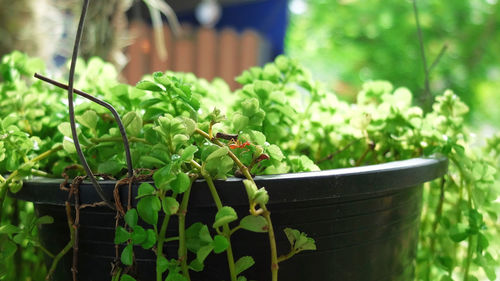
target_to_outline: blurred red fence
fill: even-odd
[[[124,70],[123,75],[129,83],[134,84],[139,81],[144,74],[160,71],[170,70],[184,72],[193,72],[199,77],[211,80],[216,77],[221,77],[234,89],[238,85],[233,79],[244,70],[257,65],[261,65],[269,59],[269,50],[267,42],[254,31],[249,30],[239,33],[231,29],[217,30],[204,28],[194,29],[184,25],[182,35],[176,38],[171,32],[168,26],[164,26],[163,31],[166,49],[168,54],[166,59],[161,60],[154,43],[154,32],[151,26],[141,22],[131,22],[130,31],[135,38],[134,43],[128,47],[126,52],[129,59],[129,63]]]

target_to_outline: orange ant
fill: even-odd
[[[252,144],[248,141],[247,141],[243,143],[239,140],[238,139],[238,134],[228,134],[219,132],[216,134],[216,138],[219,138],[224,139],[229,141],[228,144],[228,146],[232,149],[243,148],[247,146],[249,146]]]
[[[229,148],[233,149],[242,148],[247,147],[245,146],[249,146],[252,144],[248,141],[247,141],[243,143],[239,140],[231,139],[228,144]]]

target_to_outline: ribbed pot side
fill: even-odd
[[[414,159],[369,166],[316,172],[256,177],[256,184],[266,187],[271,199],[268,205],[275,228],[279,254],[287,254],[290,245],[283,232],[284,227],[299,229],[315,239],[318,249],[314,251],[305,251],[280,264],[279,279],[286,281],[322,281],[413,280],[422,197],[422,184],[443,175],[447,168],[447,159]],[[80,281],[110,280],[111,264],[115,257],[114,236],[115,212],[103,207],[81,209],[80,215],[80,233],[78,273]],[[38,216],[49,215],[54,217],[55,223],[40,227],[41,240],[51,252],[58,252],[70,240],[64,207],[67,193],[59,189],[60,180],[40,180],[26,181],[21,192],[13,196],[34,202]],[[236,259],[248,255],[254,257],[256,264],[243,273],[249,280],[270,281],[270,261],[268,237],[266,233],[255,233],[239,230],[231,238]],[[205,182],[197,181],[193,186],[187,217],[187,225],[197,222],[212,225],[216,210]],[[223,204],[234,207],[241,218],[248,214],[248,201],[241,179],[216,182]],[[205,270],[201,273],[191,272],[191,281],[228,280],[226,254],[210,254],[205,263]],[[149,281],[155,279],[155,254],[134,246],[137,265],[137,280]],[[71,280],[71,251],[59,264],[54,280]],[[82,204],[100,201],[89,183],[84,183],[79,187]],[[177,257],[177,243],[173,242],[164,246],[168,258]],[[177,236],[177,222],[175,216],[170,221],[167,237]],[[107,195],[111,198],[115,183],[103,180],[102,185]],[[125,201],[127,188],[122,187],[121,198]]]

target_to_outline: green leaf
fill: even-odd
[[[154,92],[158,92],[163,91],[163,88],[161,87],[157,84],[153,82],[145,80],[141,81],[140,81],[136,84],[136,88],[143,90],[153,91]]]
[[[11,193],[15,193],[19,192],[22,188],[22,181],[21,181],[18,179],[14,180],[13,180],[8,183],[9,190]]]
[[[133,244],[135,245],[142,244],[147,238],[147,233],[145,229],[138,225],[137,225],[133,227],[133,231],[131,236]]]
[[[59,132],[60,132],[65,136],[71,138],[72,138],[72,135],[71,126],[69,122],[64,122],[60,124],[59,124],[57,128],[58,128]]]
[[[184,144],[189,140],[189,137],[187,135],[183,134],[176,134],[172,139],[172,144],[174,148],[178,148],[182,146]]]
[[[266,64],[263,70],[263,75],[264,79],[275,82],[278,82],[280,75],[281,75],[279,70],[274,64],[268,63],[270,64]]]
[[[119,173],[124,167],[124,165],[116,160],[112,160],[110,159],[99,164],[98,167],[98,171],[100,174],[115,175]]]
[[[179,203],[175,198],[171,197],[164,197],[162,201],[162,207],[164,212],[168,215],[172,215],[176,214],[179,208]]]
[[[204,166],[205,170],[215,179],[222,179],[226,178],[226,174],[230,172],[233,168],[234,164],[233,160],[227,155],[228,149],[227,147],[220,147],[209,155],[205,161]]]
[[[441,281],[454,281],[454,279],[448,275],[443,275],[440,280]]]
[[[309,250],[316,250],[315,240],[306,236],[308,235],[295,229],[289,228],[285,228],[284,231],[291,245],[296,251]]]
[[[194,154],[198,151],[198,147],[194,146],[195,145],[191,145],[187,147],[183,150],[183,151],[181,155],[181,160],[184,162],[189,162],[194,159]]]
[[[204,267],[204,264],[200,262],[196,259],[195,259],[189,264],[189,268],[194,271],[196,272],[200,272],[203,271]]]
[[[161,84],[166,87],[169,86],[173,85],[171,84],[173,83],[171,78],[166,74],[162,72],[154,72],[152,76],[155,81],[156,82]]]
[[[248,269],[254,265],[255,263],[254,259],[250,256],[242,256],[235,264],[235,271],[236,275],[238,275],[242,272]]]
[[[212,244],[214,253],[218,254],[221,253],[227,249],[229,245],[229,241],[223,236],[220,235],[216,235],[213,240]]]
[[[275,146],[274,144],[267,147],[267,152],[268,152],[271,159],[281,162],[285,157],[282,152],[280,148],[276,145]]]
[[[258,190],[257,186],[256,185],[253,181],[246,179],[244,180],[243,181],[248,197],[250,201],[252,201],[255,195],[255,194]]]
[[[149,249],[153,247],[156,243],[157,239],[156,238],[156,234],[153,229],[147,229],[146,232],[147,236],[145,241],[141,244],[141,247],[145,249]]]
[[[127,225],[131,227],[133,227],[137,225],[138,219],[138,214],[136,209],[131,209],[127,211],[124,217],[124,219]]]
[[[170,263],[165,257],[161,256],[159,257],[158,258],[158,271],[161,273],[165,272],[168,268],[170,264]]]
[[[217,213],[215,217],[215,221],[212,228],[216,228],[221,226],[225,224],[229,224],[229,223],[238,219],[238,217],[235,211],[232,207],[227,206],[223,206]]]
[[[20,165],[17,169],[19,173],[19,176],[22,177],[30,176],[32,172],[31,172],[35,164],[32,162],[28,162]]]
[[[233,127],[236,132],[240,132],[241,131],[247,127],[250,121],[250,119],[246,116],[243,115],[239,113],[235,113],[234,115],[233,113],[233,119],[232,121]]]
[[[273,90],[274,86],[271,82],[258,80],[259,81],[255,81],[254,86],[254,90],[255,92],[261,100],[267,100],[270,94]]]
[[[131,266],[133,262],[133,246],[132,244],[128,244],[123,250],[121,256],[121,261],[124,265]]]
[[[451,226],[450,230],[449,235],[452,240],[457,243],[462,241],[466,239],[469,235],[467,227],[462,224],[459,223],[452,226]]]
[[[135,112],[131,111],[126,114],[123,118],[122,122],[129,136],[134,136],[136,137],[140,135],[143,126],[143,122],[141,117]]]
[[[39,217],[36,221],[37,226],[38,225],[45,224],[52,224],[54,222],[54,218],[50,216],[46,215],[46,216]]]
[[[264,205],[269,201],[269,196],[265,188],[262,187],[256,191],[252,199],[253,202]]]
[[[166,163],[159,159],[153,156],[145,155],[141,155],[140,157],[140,161],[145,165],[151,167],[162,167],[166,165]]]
[[[229,150],[228,147],[224,146],[222,147],[220,147],[209,155],[206,159],[205,161],[208,162],[212,160],[217,160],[224,156],[228,154]]]
[[[466,280],[469,281],[480,281],[477,279],[478,278],[472,275],[469,275]]]
[[[482,266],[483,270],[490,281],[494,281],[498,279],[496,277],[495,267],[486,266]]]
[[[99,117],[95,111],[93,110],[88,110],[82,115],[80,115],[75,117],[78,122],[82,125],[92,130],[95,130],[99,119]]]
[[[13,234],[21,232],[21,229],[19,227],[9,224],[4,225],[0,226],[0,234],[12,235]]]
[[[204,225],[202,223],[198,222],[193,224],[186,229],[186,245],[188,249],[192,252],[196,253],[197,252],[199,248],[205,244],[200,238],[200,232]],[[208,235],[210,236],[210,232]]]
[[[196,253],[196,259],[201,263],[203,263],[207,256],[212,252],[213,248],[213,246],[211,245],[205,245],[207,246],[202,246]]]
[[[153,178],[155,184],[159,189],[164,190],[166,191],[170,189],[170,182],[174,181],[176,179],[176,175],[172,172],[172,165],[168,165],[158,170],[154,173]]]
[[[478,243],[477,248],[478,252],[480,253],[489,247],[489,242],[486,236],[482,233],[478,233],[477,240],[478,240],[477,243]]]
[[[198,237],[201,239],[199,240],[205,244],[212,243],[212,241],[213,241],[210,233],[208,229],[207,225],[202,225],[199,230],[198,235]]]
[[[267,232],[268,230],[268,224],[265,218],[261,216],[255,216],[249,215],[240,220],[240,226],[244,229],[254,232]]]
[[[454,264],[454,260],[449,256],[440,256],[436,258],[439,263],[439,265],[441,265],[447,272],[451,272],[453,270]]]
[[[119,244],[123,243],[127,241],[131,238],[131,234],[124,228],[120,226],[119,225],[116,229],[115,235],[114,244]]]
[[[185,127],[185,131],[184,133],[189,136],[191,136],[194,132],[196,128],[196,123],[193,119],[185,117],[185,118],[182,119]]]
[[[211,143],[206,143],[208,144],[204,144],[201,148],[201,159],[204,163],[205,162],[209,155],[215,151],[220,147]]]
[[[184,173],[180,172],[182,173],[177,174],[176,178],[171,184],[172,191],[173,191],[179,194],[183,193],[186,191],[187,191],[191,184],[191,181],[189,177],[186,173]]]
[[[76,149],[73,140],[69,138],[65,138],[64,140],[63,138],[63,147],[66,152],[70,154],[72,154],[76,153]]]
[[[17,245],[11,241],[10,240],[6,240],[1,242],[3,243],[1,244],[0,245],[0,256],[3,260],[4,263],[7,259],[8,259],[14,256],[14,255],[17,250]]]
[[[144,121],[153,121],[157,119],[162,115],[164,114],[165,110],[160,108],[152,107],[146,107],[146,110],[143,116],[142,117]]]
[[[120,281],[136,281],[136,279],[131,276],[127,274],[125,274],[120,277]]]
[[[185,277],[181,274],[177,272],[170,272],[165,280],[166,281],[187,281],[186,277]]]
[[[260,145],[264,145],[266,142],[266,136],[261,132],[254,130],[244,130],[249,138],[252,144]]]
[[[143,183],[139,186],[138,191],[138,195],[136,198],[144,197],[145,196],[154,195],[156,191],[156,190],[151,184],[147,183]]]
[[[21,244],[28,238],[26,233],[22,232],[17,234],[13,237],[12,241],[13,240],[15,243],[20,244]]]
[[[318,166],[314,164],[314,162],[309,158],[305,155],[301,155],[300,157],[298,156],[292,156],[290,157],[290,161],[292,166],[292,170],[295,171],[318,171],[320,170]]]
[[[137,205],[137,208],[139,216],[146,222],[152,225],[156,225],[158,220],[158,212],[161,208],[161,203],[159,198],[155,196],[148,196],[140,199]]]
[[[238,276],[237,281],[247,281],[247,278],[244,276]]]

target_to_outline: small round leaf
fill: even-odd
[[[171,215],[176,214],[179,208],[179,204],[177,200],[175,198],[171,197],[165,197],[162,201],[162,206],[163,210],[167,215]]]
[[[238,219],[238,217],[234,209],[233,208],[228,206],[224,206],[217,212],[213,226],[215,228],[216,228],[234,221]]]
[[[138,218],[137,210],[135,209],[131,209],[129,210],[128,210],[124,217],[124,219],[128,226],[133,227],[137,226]]]
[[[130,244],[126,246],[122,252],[121,256],[121,260],[123,264],[128,266],[132,265],[133,261],[133,246],[134,245]]]
[[[255,216],[249,215],[245,217],[240,221],[240,226],[244,229],[254,232],[267,232],[268,230],[268,224],[265,218],[261,216]]]

